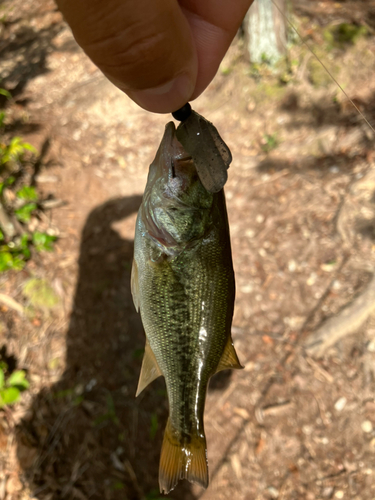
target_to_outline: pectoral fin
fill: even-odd
[[[131,273],[131,294],[132,292],[133,301],[136,311],[139,312],[139,289],[138,274],[138,270],[137,265],[135,259],[133,261]]]
[[[147,340],[146,339],[145,351],[142,363],[141,371],[140,375],[137,389],[136,393],[136,397],[142,392],[144,388],[157,378],[162,375],[162,373],[159,367],[154,354]]]
[[[231,337],[229,336],[228,340],[221,358],[217,368],[216,373],[222,370],[227,369],[243,369],[243,366],[241,365],[234,347],[233,342]]]

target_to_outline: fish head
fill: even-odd
[[[174,248],[203,236],[207,228],[210,213],[213,202],[213,194],[205,189],[200,180],[193,160],[176,137],[176,129],[173,122],[169,122],[166,126],[164,135],[155,158],[150,167],[142,208],[142,218],[149,235],[156,241],[165,248]]]
[[[155,197],[162,196],[167,199],[174,199],[184,204],[192,206],[206,208],[212,204],[212,196],[203,186],[200,180],[193,160],[176,137],[176,129],[173,122],[169,122],[165,128],[165,132],[155,158],[150,167],[146,190],[152,189]]]

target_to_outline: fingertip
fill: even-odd
[[[153,88],[140,90],[125,90],[126,94],[141,107],[146,110],[157,113],[171,113],[182,107],[185,103],[189,101],[195,88],[195,80],[194,76],[186,73],[183,73],[164,84]]]

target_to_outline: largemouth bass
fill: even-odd
[[[146,344],[137,394],[161,374],[165,377],[170,412],[164,435],[160,461],[159,480],[161,492],[167,493],[173,489],[179,480],[184,478],[204,487],[208,487],[208,467],[203,418],[206,394],[210,376],[223,369],[241,367],[231,339],[231,326],[234,306],[235,288],[227,214],[223,188],[217,193],[208,192],[202,185],[193,161],[177,139],[175,125],[171,121],[166,127],[162,141],[150,169],[142,204],[139,211],[136,225],[132,274],[132,293],[135,306],[140,312],[146,335]]]

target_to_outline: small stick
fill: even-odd
[[[366,289],[345,308],[338,314],[325,321],[321,327],[307,338],[304,346],[308,354],[317,357],[322,357],[325,351],[341,339],[359,329],[375,308],[375,276],[374,276]]]

